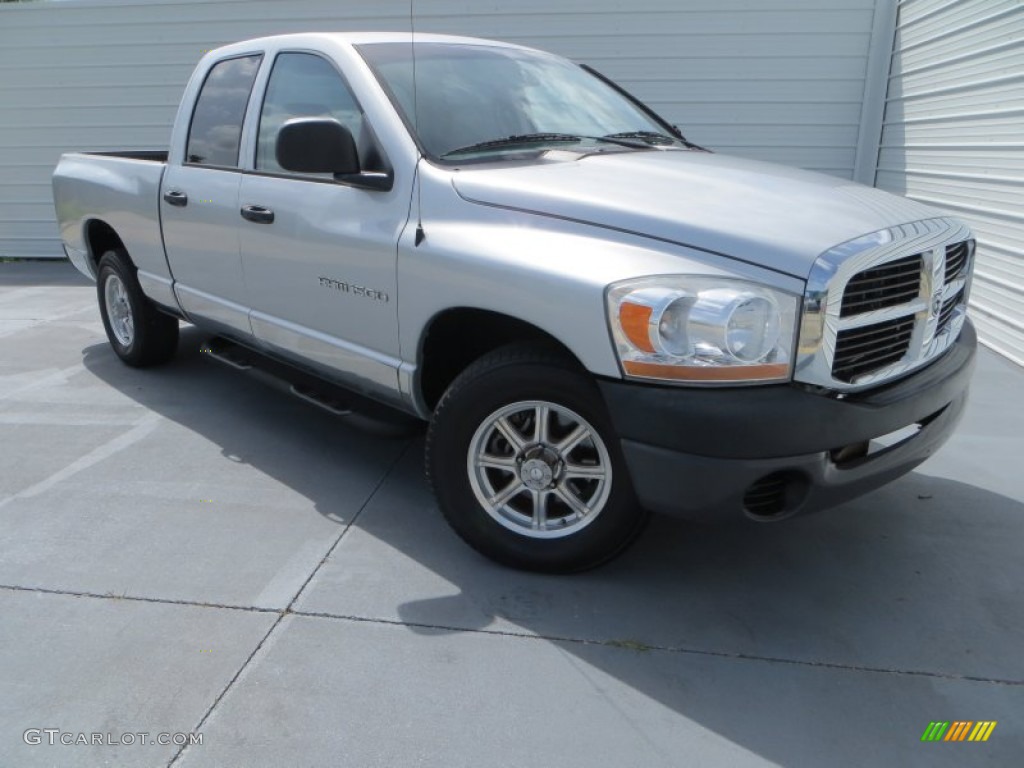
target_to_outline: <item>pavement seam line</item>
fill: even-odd
[[[408,441],[398,453],[381,477],[369,495],[350,520],[343,528],[333,543],[305,580],[284,610],[284,613],[293,613],[292,608],[313,579],[337,548],[345,536],[377,494],[385,482],[389,478],[411,447],[413,441]]]
[[[216,603],[172,598],[149,597],[110,593],[102,593],[41,587],[30,587],[14,585],[0,584],[0,590],[37,593],[107,600],[120,600],[132,602],[178,605],[182,606],[212,608],[247,612],[268,613],[281,613],[281,609]]]
[[[617,641],[537,634],[504,630],[468,628],[389,619],[306,611],[293,611],[292,615],[302,617],[427,629],[468,634],[478,634],[581,645],[600,646],[626,651],[639,652],[656,651],[686,655],[706,656],[737,660],[754,661],[860,672],[903,675],[957,681],[978,682],[1012,686],[1024,686],[1024,680],[1003,679],[917,670],[909,670],[832,662],[823,662],[692,648],[642,644],[642,651],[624,647]]]
[[[228,682],[200,720],[192,730],[192,733],[199,733],[207,720],[216,708],[267,641],[276,628],[283,620],[286,614],[278,611],[278,616],[259,642]],[[180,759],[187,749],[188,743],[181,745],[168,764],[168,768],[172,766]]]
[[[266,633],[218,695],[191,732],[198,733],[236,682],[287,615],[294,613],[290,610],[305,589],[334,551],[343,538],[375,497],[385,482],[408,451],[411,444],[410,440],[397,454],[395,458],[382,474],[379,480],[357,511],[343,528],[329,549],[313,569],[284,609],[268,611],[279,614]],[[183,743],[168,764],[167,768],[171,768],[187,752],[189,745]]]
[[[491,629],[478,629],[446,625],[310,611],[276,609],[171,599],[95,593],[37,587],[28,587],[0,584],[0,590],[30,592],[104,600],[115,600],[231,610],[244,612],[271,613],[326,620],[426,629],[467,634],[479,634],[522,639],[607,647],[625,651],[631,650],[613,641]],[[643,644],[643,650],[750,661],[755,661],[861,672],[902,675],[954,681],[978,682],[1012,686],[1024,686],[1024,680],[1005,679],[924,671],[822,662],[738,653],[731,653],[701,649]]]

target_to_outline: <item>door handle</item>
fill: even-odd
[[[273,223],[275,217],[273,211],[265,207],[256,205],[246,205],[241,208],[240,213],[242,217],[249,221],[268,224]]]
[[[164,192],[163,198],[168,204],[180,207],[186,206],[188,202],[188,198],[187,194],[179,190],[170,189]]]

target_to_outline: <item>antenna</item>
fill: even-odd
[[[414,0],[409,0],[410,40],[412,67],[413,107],[413,122],[414,130],[418,133],[418,94],[416,61],[415,38]],[[414,246],[418,247],[425,238],[422,222],[422,193],[422,180],[420,172],[422,158],[417,145],[417,151],[418,155],[414,179],[417,193],[417,226],[415,232]]]

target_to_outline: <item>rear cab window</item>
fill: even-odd
[[[262,58],[261,53],[226,59],[215,64],[207,74],[196,101],[189,130],[185,160],[185,164],[234,169],[238,167],[243,122],[251,92]]]

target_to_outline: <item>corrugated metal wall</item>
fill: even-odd
[[[865,90],[870,88],[872,28],[888,11],[893,0],[636,0],[629,4],[616,0],[414,0],[416,30],[494,37],[544,48],[589,63],[625,85],[683,127],[689,138],[720,151],[802,166],[849,178],[875,155],[877,134],[865,112]],[[48,178],[62,150],[77,149],[158,148],[166,145],[181,89],[202,49],[252,36],[315,29],[409,29],[409,0],[71,0],[0,5],[0,256],[59,256]]]
[[[900,4],[876,182],[879,187],[942,207],[971,224],[979,245],[971,311],[985,343],[1024,365],[1024,2],[1017,0],[906,0]]]

